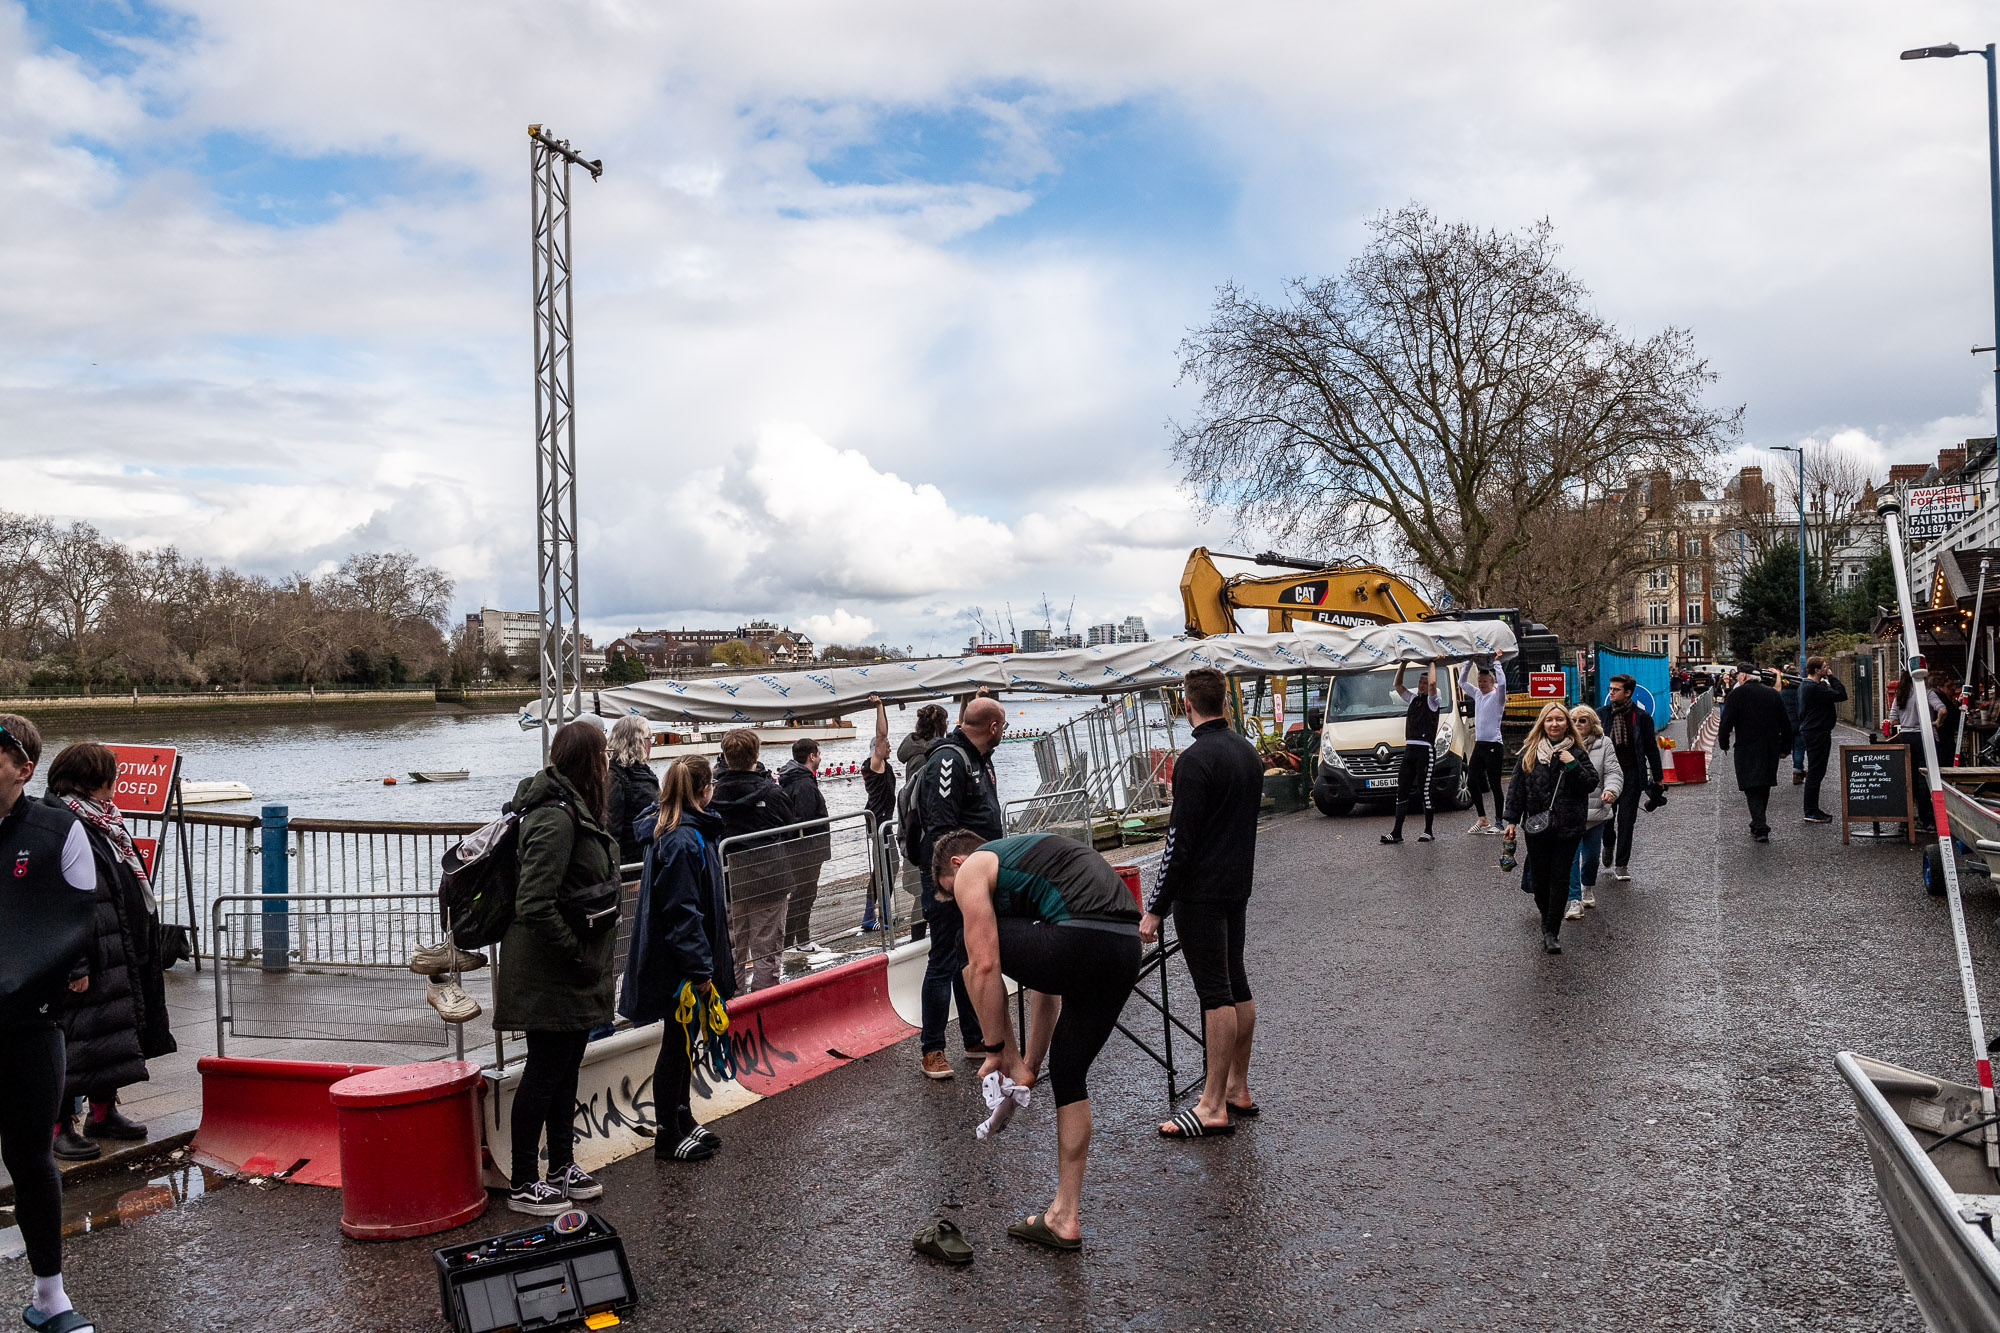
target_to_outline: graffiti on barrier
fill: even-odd
[[[615,1130],[635,1131],[643,1126],[649,1128],[655,1124],[655,1105],[652,1093],[652,1078],[649,1074],[635,1086],[630,1077],[622,1077],[617,1088],[604,1088],[601,1094],[603,1109],[599,1111],[600,1093],[594,1091],[587,1101],[578,1098],[573,1119],[576,1137],[580,1139],[611,1138]]]
[[[739,1080],[745,1076],[777,1077],[779,1063],[794,1065],[800,1062],[796,1051],[773,1045],[765,1033],[763,1013],[758,1011],[748,1026],[733,1021],[727,1036]],[[708,1071],[704,1062],[698,1061],[692,1073],[692,1088],[695,1095],[704,1098],[714,1095]]]

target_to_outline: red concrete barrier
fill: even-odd
[[[202,1078],[202,1118],[191,1148],[196,1161],[213,1168],[256,1175],[282,1174],[292,1182],[337,1187],[341,1184],[337,1114],[327,1090],[333,1083],[381,1066],[203,1056],[196,1065]]]
[[[737,1082],[750,1091],[767,1096],[786,1090],[850,1061],[886,1048],[917,1030],[896,1015],[889,998],[886,957],[877,954],[737,998],[729,1003],[731,1041],[738,1068]],[[679,1032],[668,1032],[667,1038],[679,1040]]]

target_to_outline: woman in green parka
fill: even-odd
[[[494,985],[494,1027],[526,1034],[526,1064],[511,1107],[511,1210],[547,1217],[565,1211],[573,1200],[599,1197],[604,1188],[573,1162],[573,1126],[579,1070],[591,1029],[613,1022],[617,914],[592,922],[578,910],[578,903],[617,889],[618,845],[604,827],[609,788],[607,745],[596,724],[578,719],[562,727],[551,741],[548,767],[521,782],[509,809],[523,811],[518,836],[520,863],[514,920],[501,941]],[[538,1169],[539,1145],[547,1130],[547,1174]]]

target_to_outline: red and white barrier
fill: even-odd
[[[191,1148],[195,1160],[211,1168],[254,1175],[282,1175],[293,1182],[339,1187],[340,1179],[338,1120],[327,1090],[342,1079],[381,1067],[373,1065],[202,1056],[196,1064],[202,1079],[202,1118]]]

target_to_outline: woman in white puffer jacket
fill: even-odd
[[[1594,890],[1605,830],[1616,809],[1625,780],[1622,768],[1615,760],[1612,743],[1605,733],[1599,715],[1589,705],[1579,705],[1569,710],[1572,728],[1579,739],[1586,743],[1588,757],[1605,785],[1596,798],[1589,803],[1586,830],[1571,870],[1569,897],[1564,919],[1577,919],[1596,904]]]

